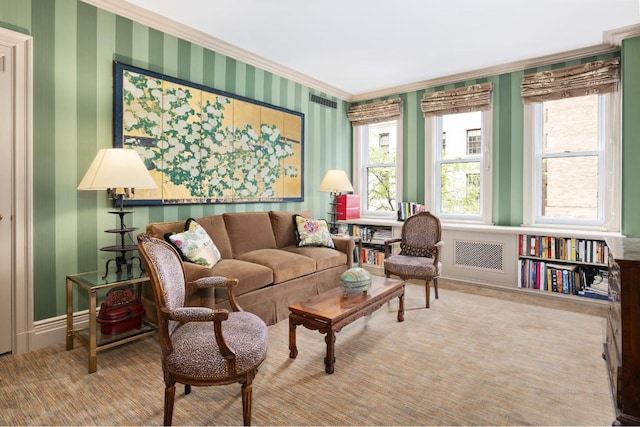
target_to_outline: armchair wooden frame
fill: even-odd
[[[183,286],[183,295],[202,288],[219,287],[226,288],[230,304],[233,312],[242,312],[259,328],[264,327],[264,338],[266,342],[266,324],[251,313],[244,313],[235,300],[233,289],[238,283],[238,279],[228,279],[224,277],[206,277],[193,282],[186,283],[183,264],[177,251],[168,243],[145,234],[137,235],[139,250],[146,264],[153,288],[157,306],[159,339],[162,352],[162,364],[165,386],[164,409],[164,425],[171,425],[175,395],[175,382],[185,385],[185,394],[191,393],[191,386],[208,386],[241,383],[242,391],[243,421],[244,425],[251,425],[252,383],[259,367],[266,357],[266,343],[263,354],[253,355],[252,364],[249,368],[238,369],[238,346],[232,347],[228,343],[223,332],[223,323],[229,319],[230,313],[224,309],[212,309],[205,307],[170,307],[176,303],[174,295],[168,295],[163,282],[172,279],[167,276],[167,265],[158,266],[159,260],[163,265],[172,260],[166,256],[173,253],[173,259],[178,261],[180,268],[176,271],[182,274],[182,283],[178,280],[178,286]],[[169,356],[175,351],[171,333],[180,326],[190,322],[210,322],[215,335],[215,340],[226,367],[223,373],[208,374],[207,368],[190,371],[177,369],[168,363]],[[196,360],[183,364],[195,366],[200,362]],[[156,255],[158,251],[164,251],[164,257]]]
[[[430,308],[430,281],[434,284],[435,298],[439,300],[438,289],[438,280],[441,269],[440,256],[444,243],[441,239],[441,224],[439,218],[428,212],[421,212],[408,218],[402,226],[401,237],[385,240],[384,271],[385,275],[388,279],[392,274],[398,276],[403,280],[416,279],[425,281],[426,308]],[[397,244],[404,244],[408,249],[406,255],[402,250],[398,256],[393,254],[393,247]]]

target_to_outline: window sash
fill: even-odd
[[[359,176],[356,176],[353,183],[355,194],[360,194],[361,214],[362,217],[368,217],[383,218],[387,219],[396,218],[397,214],[395,211],[372,211],[368,209],[368,169],[379,167],[391,167],[395,168],[395,196],[396,202],[402,200],[402,128],[400,119],[395,119],[396,142],[395,153],[396,163],[382,163],[380,164],[368,163],[368,125],[353,126],[354,144],[353,167],[353,171],[359,171]]]
[[[544,152],[543,148],[544,140],[544,104],[540,102],[533,105],[534,123],[534,149],[533,156],[535,160],[534,171],[533,193],[534,223],[549,225],[599,226],[605,223],[605,201],[606,175],[610,172],[606,170],[605,134],[606,120],[605,104],[600,94],[598,102],[598,150],[593,150],[562,152]],[[543,204],[542,196],[543,172],[543,164],[546,159],[581,158],[597,157],[598,173],[596,219],[585,219],[569,217],[560,217],[547,215],[543,216],[542,212]]]
[[[484,208],[483,199],[484,199],[483,182],[487,174],[484,171],[482,153],[482,149],[480,155],[469,155],[459,158],[443,158],[442,135],[443,137],[443,116],[438,116],[434,118],[436,124],[435,139],[435,155],[434,170],[438,172],[435,174],[434,181],[436,212],[442,219],[463,220],[470,220],[477,221],[482,220]],[[478,164],[479,178],[480,185],[479,192],[479,212],[476,214],[467,214],[447,213],[443,212],[442,187],[442,169],[447,165],[457,165],[459,164]],[[467,151],[468,145],[468,138],[465,138],[465,152]],[[480,132],[481,140],[484,139],[483,130],[481,127]],[[484,123],[484,113],[480,122]],[[478,130],[477,128],[472,130]]]

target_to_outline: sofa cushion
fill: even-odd
[[[309,246],[305,247],[298,247],[294,245],[283,248],[283,250],[305,256],[314,259],[316,262],[316,271],[319,271],[338,266],[346,265],[348,261],[346,253],[337,250],[325,247],[313,247]]]
[[[184,231],[185,222],[183,219],[178,221],[160,222],[148,224],[146,228],[146,232],[151,236],[160,239],[164,239],[164,237],[167,233],[176,232],[180,232]]]
[[[244,213],[225,213],[223,216],[228,236],[230,240],[233,254],[233,258],[239,259],[239,256],[245,253],[261,249],[276,249],[276,244],[270,221],[268,212],[246,212]]]
[[[311,217],[311,213],[308,211],[293,212],[289,211],[270,211],[269,214],[276,243],[277,248],[282,248],[298,244],[297,243],[296,230],[296,226],[294,218],[294,215],[300,215],[306,217]]]
[[[234,295],[240,295],[261,288],[273,283],[274,279],[273,271],[268,267],[254,263],[233,259],[223,259],[211,269],[211,275],[238,279],[238,286],[234,288]]]
[[[273,271],[273,283],[279,283],[316,272],[316,262],[311,258],[298,254],[287,251],[276,249],[260,249],[242,254],[238,259],[268,267]]]
[[[185,260],[211,268],[221,259],[220,253],[207,233],[201,225],[190,217],[185,224],[185,231],[180,233],[166,233],[165,239],[175,247]]]
[[[198,223],[204,228],[209,235],[220,252],[223,259],[229,259],[233,257],[230,240],[225,227],[225,223],[222,215],[211,215],[203,217],[197,219]]]
[[[300,215],[294,215],[294,219],[296,222],[296,229],[299,247],[308,246],[323,246],[331,248],[336,248],[329,232],[326,220],[322,219],[318,220],[310,219]]]

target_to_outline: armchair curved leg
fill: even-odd
[[[185,395],[187,395],[191,393],[191,385],[187,384],[186,383],[184,387]]]
[[[243,422],[245,426],[251,426],[251,417],[252,395],[252,379],[250,375],[246,381],[242,383],[242,395],[243,417]]]
[[[438,279],[436,278],[433,279],[435,294],[435,298],[438,299],[439,299],[438,292]]]
[[[169,427],[172,423],[172,419],[173,409],[175,397],[175,381],[167,381],[165,391],[164,414],[164,425]]]

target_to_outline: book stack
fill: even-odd
[[[420,212],[424,211],[424,205],[414,202],[398,202],[398,209],[397,213],[398,221],[404,221],[409,217]]]
[[[528,256],[580,262],[606,264],[608,261],[608,248],[604,241],[574,238],[564,238],[548,236],[519,235],[519,256]]]

